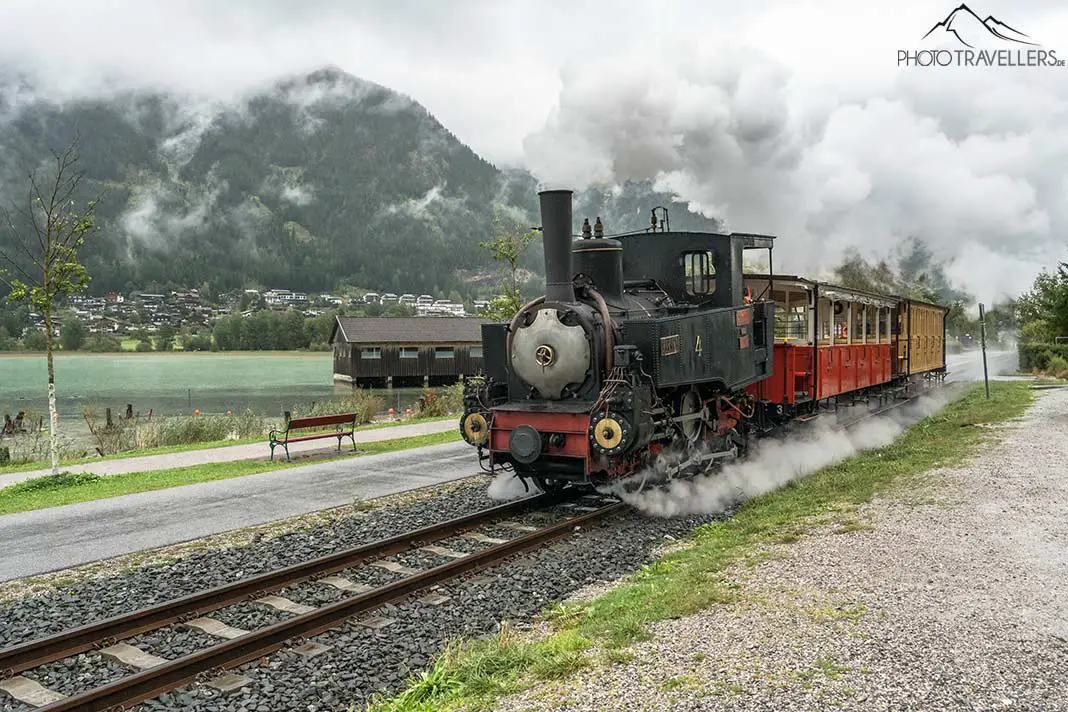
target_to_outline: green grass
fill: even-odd
[[[152,471],[103,476],[87,473],[62,473],[57,479],[48,475],[27,480],[0,489],[0,515],[46,508],[131,494],[291,468],[313,463],[258,460],[245,460]],[[447,443],[460,440],[459,429],[454,431],[360,444],[356,457]],[[314,460],[314,464],[354,457],[350,454]]]
[[[467,701],[489,700],[523,689],[527,684],[527,675],[537,680],[561,679],[588,665],[583,652],[592,642],[575,632],[566,631],[555,634],[535,647],[522,641],[506,625],[499,636],[475,643],[461,642],[450,645],[429,670],[421,674],[417,682],[392,700],[375,704],[374,709],[403,710],[407,712],[436,712],[447,708],[440,706],[443,700],[463,699]]]
[[[61,460],[61,466],[79,465],[111,460],[117,460],[140,457],[256,443],[267,443],[267,434],[245,438],[166,446],[133,450],[106,456],[68,459]],[[369,430],[376,430],[385,428],[455,419],[459,418],[459,414],[438,417],[416,418],[400,422],[385,422],[363,425],[357,427],[357,433]],[[50,461],[45,459],[0,467],[0,475],[49,468]]]
[[[846,523],[846,529],[855,529],[855,508],[891,486],[908,486],[929,469],[961,463],[993,433],[977,425],[1019,417],[1034,398],[1027,383],[992,382],[990,401],[984,399],[982,385],[974,386],[940,412],[910,427],[893,444],[857,455],[765,495],[745,502],[731,519],[702,526],[688,540],[689,545],[643,567],[605,595],[581,604],[553,607],[542,616],[554,627],[547,639],[523,641],[504,635],[485,640],[452,644],[427,673],[411,681],[406,691],[394,698],[376,698],[366,709],[372,712],[408,712],[489,708],[493,700],[537,683],[546,667],[562,672],[579,669],[595,658],[582,652],[594,647],[602,651],[600,658],[611,664],[612,656],[605,654],[649,637],[648,623],[684,616],[717,604],[739,600],[739,589],[724,575],[727,567],[758,555],[761,547],[792,540],[813,527]],[[860,615],[862,611],[848,610],[842,616]],[[825,674],[838,674],[838,669],[828,668]]]

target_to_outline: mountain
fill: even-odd
[[[969,47],[974,47],[984,40],[989,40],[991,36],[1004,40],[1025,44],[1038,46],[1037,44],[1024,39],[1027,35],[1018,31],[990,15],[982,19],[964,3],[953,9],[942,21],[935,24],[924,36],[925,38],[940,29],[952,35],[963,44]]]
[[[491,238],[495,211],[523,227],[537,224],[536,180],[524,170],[499,170],[462,143],[417,102],[390,89],[329,67],[304,75],[288,77],[240,101],[218,104],[147,91],[120,93],[106,98],[58,103],[35,97],[32,85],[17,77],[0,77],[0,191],[7,198],[25,195],[25,168],[39,164],[51,148],[63,149],[78,132],[84,181],[82,200],[104,193],[97,210],[100,234],[82,253],[93,278],[92,291],[169,288],[207,283],[216,291],[250,286],[281,287],[306,291],[331,290],[341,283],[394,292],[445,293],[464,286],[463,273],[500,269],[478,243]],[[587,191],[577,199],[576,217],[602,215],[611,231],[644,228],[652,205],[668,204],[675,227],[715,228],[716,222],[691,214],[646,184],[634,184],[615,192]],[[540,273],[540,245],[523,259],[523,266]]]

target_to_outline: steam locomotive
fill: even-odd
[[[944,308],[900,298],[845,289],[797,277],[777,277],[770,271],[774,236],[675,231],[653,212],[649,229],[605,237],[599,217],[594,228],[584,219],[580,239],[573,240],[572,190],[552,190],[539,192],[547,292],[520,309],[508,323],[482,325],[485,374],[466,380],[460,431],[489,472],[510,471],[548,492],[574,483],[598,485],[649,472],[652,461],[672,463],[655,471],[666,479],[706,470],[716,460],[744,456],[754,436],[769,433],[798,418],[814,415],[829,398],[864,392],[922,375],[944,373]],[[749,250],[767,250],[767,275],[745,275],[742,258]],[[927,333],[942,340],[940,363]],[[916,329],[925,329],[921,354],[920,337],[911,338]],[[783,301],[786,309],[776,319],[776,306]],[[913,312],[926,318],[913,324]]]

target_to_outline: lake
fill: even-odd
[[[57,406],[61,419],[81,419],[81,408],[88,405],[101,414],[107,406],[118,416],[128,403],[144,415],[151,409],[154,415],[190,414],[197,408],[203,413],[239,412],[247,408],[266,416],[278,416],[297,405],[351,391],[349,384],[333,385],[331,353],[230,352],[226,353],[124,354],[56,354],[55,359]],[[47,414],[47,368],[44,354],[24,355],[0,355],[0,415],[26,409]],[[402,411],[419,397],[421,389],[384,389],[375,393],[386,399],[386,406]]]

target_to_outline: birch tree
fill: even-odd
[[[54,317],[58,299],[85,290],[90,280],[87,271],[79,261],[79,250],[84,246],[86,237],[95,231],[95,200],[79,207],[76,198],[84,173],[78,169],[77,137],[61,154],[52,150],[53,159],[46,170],[32,170],[28,176],[29,187],[25,204],[14,203],[2,212],[0,243],[0,261],[6,264],[0,271],[0,279],[9,289],[7,301],[27,303],[44,316],[45,329],[51,470],[54,477],[59,475],[58,428],[53,354],[54,340]]]
[[[508,321],[522,308],[521,289],[518,264],[528,246],[537,236],[537,230],[522,231],[514,224],[507,223],[500,215],[495,215],[494,224],[496,237],[491,241],[480,243],[480,246],[490,250],[495,261],[507,263],[508,271],[501,283],[499,294],[492,299],[489,307],[484,314],[490,318],[501,321]]]

